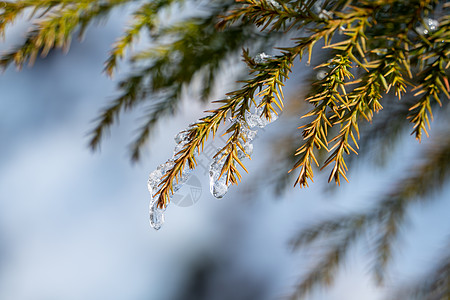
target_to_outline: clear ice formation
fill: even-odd
[[[151,197],[149,208],[150,224],[155,230],[159,230],[164,222],[164,214],[165,208],[162,209],[158,207],[158,197],[154,195],[157,191],[162,178],[174,165],[174,161],[179,155],[179,151],[181,151],[188,142],[188,134],[187,130],[183,130],[176,135],[174,139],[176,143],[176,148],[175,146],[173,157],[166,162],[158,166],[157,169],[150,173],[148,181],[148,189],[150,193]],[[175,178],[173,184],[173,189],[174,193],[178,191],[187,181],[191,175],[192,170],[186,166],[183,171],[181,178],[178,179],[178,183]]]
[[[424,22],[428,28],[427,28],[421,24],[416,27],[416,30],[420,33],[424,34],[425,35],[429,33],[429,29],[432,32],[436,31],[440,24],[439,23],[437,20],[430,18],[424,18],[423,20]]]
[[[219,199],[223,197],[227,192],[228,190],[228,186],[226,183],[226,175],[228,174],[224,173],[221,177],[220,175],[222,168],[224,164],[224,159],[220,160],[220,156],[217,156],[214,160],[213,162],[210,166],[209,174],[210,180],[210,191],[213,196]]]
[[[281,9],[282,7],[277,1],[273,0],[268,0],[267,2],[269,3],[277,9]]]
[[[256,138],[257,130],[250,129],[256,127],[263,128],[277,119],[278,115],[274,112],[271,113],[271,121],[267,120],[264,116],[261,116],[263,112],[263,108],[257,108],[255,113],[247,112],[246,111],[245,120],[234,120],[234,122],[240,122],[241,124],[240,140],[243,150],[240,147],[237,152],[238,158],[241,160],[252,155],[253,151],[253,145],[251,142]],[[224,164],[224,160],[223,155],[218,154],[215,158],[213,162],[210,166],[209,174],[210,180],[210,191],[213,196],[220,199],[227,193],[229,186],[226,182],[227,173],[226,172],[220,176],[220,174]]]
[[[157,192],[159,183],[161,182],[161,179],[174,164],[173,160],[168,160],[167,162],[162,164],[157,167],[157,169],[150,173],[148,181],[148,189],[150,193],[151,197],[149,206],[150,222],[151,227],[155,229],[155,230],[159,230],[164,222],[164,214],[165,208],[162,209],[158,207],[158,197],[154,195]]]
[[[318,18],[325,20],[331,19],[333,16],[333,12],[328,11],[322,8],[324,1],[322,0],[318,0],[320,1],[315,1],[314,5],[313,5],[312,9],[318,16]]]
[[[256,113],[252,113],[247,111],[246,114],[246,121],[250,129],[257,126],[261,128],[263,128],[267,125],[274,121],[278,118],[278,116],[275,112],[271,112],[270,115],[271,115],[271,119],[270,121],[263,116],[261,117],[263,113],[263,109],[262,107],[258,107],[255,112]]]
[[[258,64],[265,63],[268,59],[272,58],[272,56],[267,54],[263,52],[258,54],[252,59]]]
[[[166,208],[162,209],[158,207],[158,196],[155,195],[158,189],[163,177],[175,164],[175,160],[179,157],[180,153],[189,141],[188,128],[178,133],[174,138],[176,145],[174,150],[173,157],[166,162],[158,166],[154,171],[150,173],[148,181],[148,187],[151,197],[149,208],[150,226],[156,230],[160,229],[164,222],[164,213]],[[244,119],[234,120],[232,122],[240,122],[241,126],[241,130],[239,139],[243,149],[239,148],[237,154],[239,159],[243,159],[252,155],[253,151],[253,145],[251,142],[256,138],[257,130],[251,130],[255,127],[263,128],[270,123],[276,120],[278,116],[275,112],[271,112],[271,119],[269,122],[263,115],[263,108],[256,108],[255,113],[247,112]],[[223,156],[217,155],[211,165],[209,174],[210,178],[210,191],[213,196],[217,198],[221,198],[227,193],[229,185],[226,184],[227,173],[220,175],[225,160],[220,158]],[[173,191],[176,192],[187,182],[191,175],[192,171],[188,166],[186,166],[177,182],[174,178],[173,187]],[[271,57],[263,53],[258,56],[264,60]]]

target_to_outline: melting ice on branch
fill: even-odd
[[[174,139],[176,143],[174,150],[173,157],[165,163],[158,166],[157,169],[150,173],[148,181],[148,189],[150,193],[151,197],[149,208],[150,224],[155,230],[159,230],[164,222],[164,212],[166,208],[162,208],[162,209],[158,207],[158,199],[159,197],[155,195],[162,180],[162,178],[169,170],[173,168],[174,164],[174,160],[178,157],[180,152],[185,146],[188,142],[188,130],[183,130],[176,135]],[[179,180],[174,179],[173,186],[173,193],[177,192],[187,181],[191,175],[192,170],[187,166],[183,169],[181,177],[177,179]]]
[[[239,142],[243,149],[239,147],[238,152],[238,158],[241,160],[252,155],[253,151],[253,144],[250,142],[255,139],[258,131],[250,129],[256,127],[262,128],[274,121],[279,117],[275,112],[270,112],[270,120],[266,119],[263,113],[263,108],[261,107],[256,109],[255,113],[247,112],[246,111],[245,120],[237,119],[232,122],[240,122],[240,133]],[[219,154],[220,148],[215,156],[214,160],[210,166],[209,176],[210,178],[210,191],[213,196],[217,198],[222,198],[227,193],[229,186],[226,182],[227,173],[226,172],[221,175],[222,170],[224,163],[223,155]]]

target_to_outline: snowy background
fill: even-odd
[[[0,79],[0,299],[8,300],[95,299],[125,300],[158,299],[276,299],[289,293],[308,264],[308,258],[289,249],[288,242],[302,226],[313,220],[367,205],[375,196],[376,191],[386,190],[396,173],[388,174],[372,165],[360,166],[350,176],[351,184],[344,184],[338,194],[322,193],[324,180],[320,178],[308,189],[293,189],[278,198],[270,190],[255,184],[247,174],[239,187],[233,186],[224,199],[218,201],[209,194],[208,178],[201,170],[194,174],[202,184],[202,194],[199,202],[188,208],[169,206],[163,228],[158,232],[150,228],[148,220],[149,195],[146,184],[148,174],[172,154],[174,135],[200,116],[205,107],[195,101],[183,102],[183,112],[163,126],[159,126],[141,162],[133,166],[129,161],[126,146],[131,140],[139,112],[124,116],[105,141],[99,153],[92,153],[87,146],[87,134],[93,126],[92,120],[115,94],[115,83],[102,74],[103,63],[112,42],[122,31],[123,19],[116,13],[105,27],[91,27],[83,43],[74,41],[68,56],[58,51],[19,72],[10,67]],[[429,206],[412,209],[407,235],[402,238],[402,251],[390,272],[398,283],[416,277],[429,263],[450,228],[447,206],[441,201]],[[319,291],[309,298],[313,300],[361,300],[381,299],[384,289],[377,288],[368,274],[370,264],[364,259],[367,249],[356,247],[333,288],[327,291]],[[252,161],[247,163],[250,172],[271,172],[265,166],[271,155],[265,151],[267,139],[262,137],[256,142]],[[404,158],[392,160],[393,171],[408,165],[408,159],[421,147],[410,137],[406,135],[404,145],[398,148],[395,156]],[[13,27],[1,49],[5,49],[22,39],[25,24]],[[281,128],[274,123],[267,136]],[[445,193],[435,197],[448,198],[448,187]]]

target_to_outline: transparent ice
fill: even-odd
[[[324,9],[318,14],[318,16],[319,18],[325,20],[331,19],[333,16],[333,12],[330,12]]]
[[[268,59],[272,58],[272,56],[267,54],[263,52],[258,54],[252,59],[257,63],[259,64],[261,63],[265,63]]]
[[[439,22],[437,20],[430,18],[424,18],[423,20],[426,25],[427,26],[423,26],[423,24],[418,25],[416,28],[417,31],[425,35],[429,33],[429,29],[432,32],[436,31],[439,26]]]
[[[333,13],[328,11],[324,9],[322,9],[324,2],[323,0],[317,0],[319,1],[315,1],[313,6],[312,9],[318,16],[321,19],[327,20],[332,18],[333,17]]]
[[[278,9],[281,9],[282,7],[279,3],[274,0],[268,0],[267,2],[271,4],[273,6]]]
[[[222,156],[224,155],[217,153],[221,150],[218,150],[214,159],[214,160],[210,166],[209,174],[210,180],[210,191],[213,196],[219,199],[223,197],[227,192],[229,187],[226,183],[227,171],[220,176],[224,163],[225,158]],[[250,129],[251,126],[248,124],[248,120],[238,119],[231,122],[240,122],[240,131],[239,142],[243,149],[238,146],[237,155],[239,160],[241,160],[252,155],[253,151],[253,144],[250,142],[255,139],[257,134],[257,130]],[[261,120],[252,119],[255,123],[254,128],[259,124],[265,123],[258,117]]]
[[[217,156],[214,160],[212,164],[211,163],[209,172],[210,182],[210,191],[213,196],[219,199],[223,197],[227,192],[228,190],[228,186],[226,183],[226,178],[227,174],[225,173],[220,176],[221,171],[224,164],[224,159],[220,160],[220,156]]]
[[[154,171],[150,173],[148,181],[148,189],[150,193],[151,197],[149,207],[150,223],[151,227],[156,230],[160,229],[164,222],[164,214],[165,208],[162,209],[158,207],[158,199],[159,197],[155,195],[162,180],[162,177],[171,169],[172,169],[175,163],[174,161],[179,155],[178,153],[183,149],[188,142],[188,131],[192,125],[186,129],[179,132],[174,138],[176,145],[174,149],[173,157],[166,162],[158,166]],[[173,189],[174,193],[178,191],[187,181],[191,175],[192,170],[187,166],[183,169],[182,176],[178,180],[174,179],[173,183]]]
[[[159,230],[164,222],[164,214],[165,208],[162,209],[158,207],[158,196],[155,196],[156,191],[157,193],[159,183],[160,183],[163,176],[169,169],[173,167],[174,163],[172,160],[168,160],[167,162],[162,164],[157,167],[157,169],[150,173],[148,181],[148,189],[150,193],[151,197],[149,206],[150,222],[151,227],[155,229],[155,230]]]
[[[244,144],[243,145],[244,151],[241,151],[243,150],[239,148],[237,152],[238,152],[238,158],[240,159],[244,158],[248,156],[251,156],[253,152],[253,144],[252,144],[248,142]]]
[[[261,128],[263,128],[274,121],[278,118],[278,115],[274,112],[270,112],[271,119],[269,122],[268,118],[267,120],[263,114],[263,109],[262,107],[258,107],[255,112],[256,113],[252,113],[247,111],[245,116],[246,120],[247,123],[250,128],[253,128],[257,126]]]
[[[435,31],[439,26],[439,22],[437,20],[429,18],[425,18],[424,20],[425,22],[428,26],[428,27],[431,31]]]

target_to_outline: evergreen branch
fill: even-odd
[[[84,3],[86,4],[94,2],[91,0],[74,1],[72,0],[19,0],[14,2],[6,1],[2,1],[0,9],[1,9],[2,13],[0,13],[0,35],[4,37],[5,29],[8,24],[13,24],[16,19],[27,9],[32,8],[33,10],[31,17],[35,16],[39,11],[41,19],[43,17],[47,14],[52,11],[52,9],[59,6],[63,8],[66,6],[79,3]]]
[[[295,183],[303,187],[308,185],[307,179],[313,179],[313,173],[311,165],[313,160],[318,167],[319,164],[314,154],[314,148],[320,149],[322,147],[326,149],[328,145],[327,136],[328,129],[332,127],[331,117],[328,113],[328,109],[337,113],[337,108],[340,103],[348,102],[342,98],[340,94],[340,90],[345,90],[343,80],[345,77],[349,78],[353,75],[347,70],[351,67],[348,57],[338,55],[331,61],[324,65],[334,66],[328,75],[322,80],[318,82],[319,86],[317,91],[314,91],[313,95],[306,99],[306,100],[315,105],[314,109],[302,117],[314,116],[314,120],[299,128],[305,128],[302,133],[305,143],[298,149],[295,155],[300,156],[289,173],[300,166],[301,170]]]
[[[368,225],[367,218],[366,214],[355,214],[349,217],[348,215],[338,217],[334,217],[333,220],[328,220],[324,222],[318,223],[301,230],[290,242],[290,243],[294,250],[297,250],[310,244],[317,240],[326,238],[330,238],[332,236],[341,235],[349,229],[347,228],[357,228],[362,231]]]
[[[381,199],[375,207],[367,212],[340,217],[318,223],[300,231],[298,235],[291,242],[295,249],[321,239],[337,238],[338,242],[316,267],[299,285],[294,294],[303,295],[311,290],[314,286],[329,281],[336,269],[336,264],[341,261],[343,255],[350,245],[356,241],[363,233],[374,227],[379,228],[380,234],[374,243],[376,257],[374,267],[375,275],[381,283],[385,268],[392,255],[392,244],[396,239],[404,222],[406,210],[409,205],[422,201],[427,201],[431,193],[441,189],[450,176],[450,131],[446,131],[434,138],[429,146],[422,164],[411,171],[408,176],[398,182],[395,189]]]
[[[376,118],[374,118],[372,123],[365,123],[360,127],[361,135],[359,143],[362,155],[369,154],[375,154],[374,158],[377,166],[382,166],[387,160],[389,155],[393,150],[397,144],[401,142],[401,136],[408,127],[409,122],[407,121],[407,117],[410,112],[409,108],[417,101],[414,96],[408,93],[400,102],[390,97],[385,96],[383,104],[384,108],[382,114],[378,114]],[[440,105],[435,101],[431,103],[431,109],[436,109]],[[445,110],[449,103],[449,101],[442,103],[442,109]],[[356,160],[351,160],[350,163],[356,162]]]
[[[439,57],[433,64],[423,71],[427,76],[423,79],[423,83],[415,88],[419,90],[415,95],[415,96],[423,94],[417,103],[410,108],[411,113],[408,117],[411,123],[414,123],[414,129],[412,133],[416,135],[416,139],[421,140],[423,131],[428,136],[427,126],[430,129],[430,122],[433,118],[431,107],[431,102],[433,98],[441,107],[440,93],[445,94],[450,99],[448,83],[448,78],[445,72],[445,65],[449,62],[448,58]]]
[[[104,71],[110,76],[112,77],[118,62],[125,54],[126,49],[130,48],[134,41],[138,39],[142,29],[147,28],[151,33],[155,32],[158,21],[158,13],[164,8],[168,7],[177,2],[184,2],[184,0],[159,0],[153,1],[144,4],[133,13],[133,22],[121,37],[115,42],[108,58],[105,63],[105,67]]]
[[[165,115],[175,113],[177,109],[175,103],[179,102],[184,88],[189,86],[197,75],[202,75],[208,79],[201,82],[203,99],[208,96],[208,92],[214,84],[215,74],[222,68],[226,58],[238,51],[243,42],[250,40],[257,44],[266,37],[256,35],[246,26],[219,32],[214,29],[216,12],[209,17],[203,18],[192,18],[158,30],[154,36],[172,37],[174,42],[162,45],[158,44],[148,49],[135,54],[131,60],[136,64],[151,64],[124,80],[119,84],[122,94],[107,108],[103,111],[91,133],[90,145],[91,149],[97,149],[106,130],[119,119],[120,113],[134,107],[151,96],[169,102],[162,106],[156,103],[155,108],[148,114],[145,123],[138,132],[137,139],[130,145],[132,162],[140,157],[140,150],[147,140],[150,133],[159,118]],[[164,113],[159,113],[158,107],[164,107]]]
[[[134,163],[140,160],[141,152],[141,148],[145,145],[149,138],[151,132],[154,127],[159,119],[167,115],[172,115],[176,112],[178,104],[178,97],[181,93],[181,86],[178,91],[174,91],[169,95],[165,95],[156,103],[151,105],[148,112],[145,117],[145,122],[137,131],[138,135],[130,145],[129,147],[131,155],[131,159]]]
[[[314,154],[314,148],[323,148],[327,149],[328,145],[327,137],[329,128],[333,126],[331,119],[335,118],[340,119],[339,107],[348,107],[348,100],[345,89],[345,80],[354,76],[349,71],[352,61],[360,65],[367,70],[366,66],[359,61],[356,56],[364,57],[365,47],[365,41],[364,29],[368,24],[368,17],[373,13],[373,9],[352,7],[351,11],[347,13],[336,13],[339,19],[328,20],[323,28],[310,38],[325,38],[325,48],[330,48],[339,51],[332,60],[317,67],[331,66],[332,70],[327,76],[318,82],[320,88],[312,91],[313,95],[306,100],[315,105],[314,109],[302,117],[314,116],[315,118],[312,122],[299,128],[304,128],[303,132],[304,144],[297,150],[296,154],[299,158],[290,171],[300,167],[300,172],[294,185],[302,187],[308,186],[308,179],[313,180],[312,160],[319,166]],[[336,183],[340,184],[340,175],[345,178],[346,168],[344,160],[342,156],[344,152],[348,154],[351,147],[346,141],[349,134],[353,136],[351,132],[356,122],[348,122],[348,125],[341,133],[343,137],[340,145],[325,163],[325,167],[335,160],[335,165],[330,176],[330,181],[334,178]],[[330,44],[331,39],[335,32],[344,26],[348,29],[344,33],[350,37],[342,41]],[[329,114],[329,109],[335,116]],[[357,54],[353,54],[355,50]]]
[[[295,290],[289,299],[301,299],[313,290],[316,286],[321,285],[329,286],[333,283],[336,272],[339,267],[343,262],[345,260],[350,247],[359,237],[361,235],[361,231],[357,227],[347,231],[344,237],[340,239],[337,243],[330,245],[329,249],[318,264],[309,271],[305,278],[297,285]]]
[[[364,75],[356,82],[362,82],[363,85],[356,88],[348,95],[349,101],[338,108],[338,113],[334,116],[337,120],[333,124],[342,124],[340,133],[329,142],[336,142],[330,150],[335,149],[324,163],[322,169],[333,162],[336,162],[329,178],[330,182],[333,178],[339,184],[339,174],[346,178],[345,174],[347,169],[343,156],[344,153],[349,155],[351,151],[358,155],[356,150],[349,144],[352,140],[355,147],[359,149],[357,140],[360,136],[358,122],[362,115],[368,122],[372,122],[373,114],[383,109],[380,102],[382,98],[382,92],[388,93],[391,87],[394,86],[396,95],[399,99],[406,90],[406,83],[402,73],[402,65],[405,61],[405,55],[401,49],[392,48],[377,61],[371,61],[370,64],[366,64],[367,69],[374,68]],[[354,131],[357,136],[355,137]]]
[[[429,39],[418,45],[413,51],[414,59],[423,63],[427,67],[419,74],[421,84],[414,88],[419,91],[414,96],[422,95],[415,105],[410,108],[411,112],[408,118],[415,125],[412,134],[416,135],[416,139],[421,140],[423,132],[428,136],[427,126],[430,129],[430,121],[434,118],[431,110],[432,100],[436,101],[442,107],[442,102],[440,97],[443,93],[450,100],[450,89],[449,80],[446,71],[450,66],[450,45],[450,17],[446,16],[439,29],[431,35]]]
[[[431,193],[440,189],[449,177],[450,173],[450,143],[449,132],[448,130],[441,135],[437,134],[432,143],[428,148],[424,162],[410,173],[411,175],[399,182],[396,189],[391,192],[380,204],[377,212],[378,216],[378,223],[384,227],[382,234],[378,239],[376,245],[376,256],[375,270],[378,281],[383,281],[383,272],[391,256],[392,242],[397,236],[399,232],[399,226],[404,223],[406,208],[414,202],[428,200]]]
[[[13,5],[17,10],[6,10],[7,14],[6,19],[10,22],[18,12],[28,7],[34,7],[36,11],[40,9],[45,9],[43,15],[35,20],[36,23],[28,34],[22,45],[0,57],[0,67],[6,69],[10,63],[14,63],[19,69],[28,61],[31,66],[39,53],[43,56],[47,55],[52,48],[61,48],[67,51],[70,44],[72,34],[78,28],[81,35],[92,20],[105,15],[113,8],[126,3],[131,0],[111,0],[105,3],[94,1],[37,1],[33,5],[27,1],[19,2]]]
[[[270,31],[287,30],[293,28],[295,24],[301,23],[300,27],[304,26],[315,19],[305,5],[301,5],[294,8],[288,3],[284,1],[269,0],[238,0],[239,7],[231,11],[226,15],[222,16],[220,21],[217,25],[217,29],[223,29],[230,26],[239,21],[245,24],[250,23],[254,24],[258,27],[261,27],[261,32],[270,26]]]
[[[249,57],[248,52],[244,50],[243,57],[251,69],[251,73],[258,73],[251,79],[244,81],[245,85],[239,90],[227,94],[229,98],[215,101],[222,104],[219,108],[208,111],[212,114],[201,119],[187,130],[188,142],[180,152],[174,161],[174,165],[164,176],[161,181],[159,189],[155,195],[159,195],[158,202],[158,207],[163,208],[168,204],[173,193],[173,183],[181,178],[183,170],[187,167],[191,169],[195,169],[195,151],[200,152],[210,133],[214,136],[220,124],[225,122],[228,115],[233,118],[243,120],[245,117],[245,113],[249,111],[255,96],[257,95],[258,91],[264,91],[268,86],[270,92],[277,95],[277,90],[281,90],[282,82],[287,78],[292,62],[298,54],[287,52],[280,56],[272,58],[266,63],[257,64],[253,59]],[[226,144],[218,153],[224,161],[220,176],[226,174],[226,184],[237,184],[240,180],[241,176],[235,164],[239,164],[246,171],[244,166],[238,157],[238,149],[244,150],[238,139],[242,136],[241,122],[235,122],[227,129],[227,133],[231,133]],[[275,96],[266,92],[261,103],[266,113],[265,117],[270,120],[270,112],[276,110],[272,107],[272,103],[282,103],[281,98],[276,100]],[[281,93],[276,97],[282,97]]]
[[[145,88],[146,76],[146,69],[140,73],[129,77],[119,83],[119,86],[122,91],[122,95],[115,99],[100,115],[95,121],[98,122],[94,129],[90,133],[91,137],[89,142],[89,146],[93,151],[99,148],[101,140],[106,130],[107,130],[117,121],[122,110],[127,110],[132,108],[140,102],[144,100],[148,92],[149,91]]]

